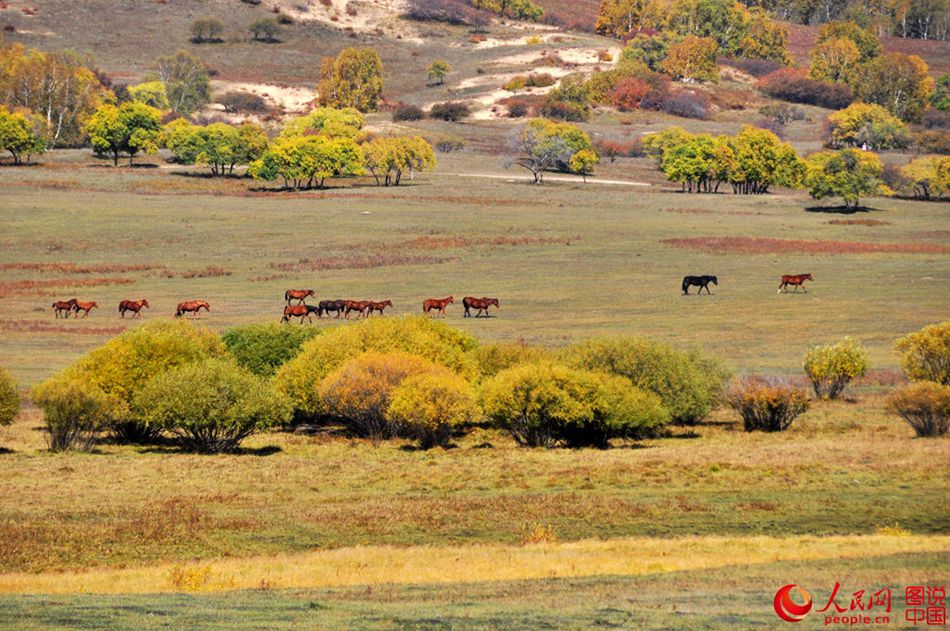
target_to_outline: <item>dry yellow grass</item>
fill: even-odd
[[[116,594],[185,591],[215,591],[258,588],[265,584],[270,588],[306,588],[390,584],[434,584],[563,577],[632,576],[690,570],[748,566],[783,561],[864,559],[902,553],[942,553],[950,551],[950,536],[871,535],[867,536],[719,537],[690,537],[673,539],[633,538],[515,546],[496,545],[391,547],[387,546],[361,546],[302,554],[216,560],[191,566],[164,564],[132,568],[34,574],[20,573],[0,575],[0,593],[36,593],[51,594],[82,593]],[[175,580],[182,576],[201,576],[195,581]]]

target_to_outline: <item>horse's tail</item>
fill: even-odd
[[[286,300],[289,304],[290,298],[290,290],[286,290],[285,293],[285,302]]]
[[[687,291],[687,289],[689,285],[688,279],[684,278],[682,282],[681,288],[683,292]]]

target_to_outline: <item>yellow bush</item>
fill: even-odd
[[[0,426],[7,425],[11,423],[16,416],[20,408],[20,403],[19,396],[16,389],[16,384],[11,375],[4,369],[0,367]]]
[[[478,409],[471,387],[465,379],[447,371],[439,373],[422,374],[406,378],[393,392],[387,416],[391,423],[396,424],[404,433],[417,439],[420,447],[424,449],[447,445],[454,431],[477,417]]]
[[[888,410],[900,416],[913,427],[918,436],[925,437],[945,435],[950,427],[950,386],[927,381],[922,381],[903,388],[891,396],[888,402]]]
[[[804,369],[812,384],[816,396],[821,399],[837,399],[853,378],[865,375],[868,368],[868,352],[848,336],[835,344],[815,346],[804,355]]]
[[[480,378],[488,378],[507,368],[527,363],[536,363],[552,357],[551,353],[545,348],[537,346],[532,346],[522,343],[491,343],[481,345],[469,353]]]
[[[43,409],[49,449],[56,451],[70,449],[86,450],[92,446],[98,433],[115,414],[115,401],[106,394],[96,385],[83,379],[67,376],[56,376],[31,389],[31,397],[35,404]]]
[[[394,390],[408,377],[428,373],[451,373],[446,369],[418,356],[398,351],[387,353],[368,352],[346,361],[342,366],[327,376],[320,385],[319,392],[329,414],[344,421],[354,433],[377,440],[394,437],[399,427],[387,417]]]
[[[419,356],[449,369],[467,378],[474,378],[475,372],[469,352],[477,347],[476,341],[466,333],[425,317],[406,317],[402,318],[378,318],[338,327],[303,344],[298,355],[279,369],[275,377],[276,387],[291,399],[298,418],[313,418],[329,412],[320,395],[320,384],[326,376],[350,359],[368,351],[383,353],[397,351]]]
[[[740,416],[743,420],[745,431],[783,431],[788,428],[795,418],[806,411],[809,405],[806,393],[785,383],[781,380],[756,377],[734,378],[726,394],[726,401]]]
[[[898,351],[902,353],[901,364],[908,377],[913,380],[921,380],[932,381],[946,385],[950,385],[950,321],[931,325],[898,340],[896,347]]]

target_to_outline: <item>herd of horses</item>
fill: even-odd
[[[326,315],[335,314],[336,319],[342,318],[347,319],[354,313],[361,318],[366,318],[375,313],[383,315],[386,308],[394,306],[391,300],[376,301],[368,300],[323,300],[314,305],[306,303],[307,298],[316,297],[313,289],[289,289],[284,294],[285,304],[281,322],[289,322],[291,318],[300,318],[301,325],[306,320],[310,322],[315,314],[319,319]],[[98,308],[96,301],[83,302],[73,299],[51,303],[56,318],[80,317],[87,318],[91,309]],[[462,301],[465,317],[471,317],[474,309],[474,317],[489,317],[489,307],[499,308],[499,300],[495,298],[466,296]],[[718,278],[714,275],[689,276],[683,278],[681,287],[684,294],[689,295],[689,287],[698,286],[697,295],[704,290],[711,295],[709,284],[718,285]],[[423,301],[422,310],[425,315],[445,316],[447,307],[455,302],[453,295],[439,299],[431,298]],[[142,310],[151,308],[147,299],[135,300],[123,300],[119,303],[118,312],[123,319],[130,312],[132,318],[142,317]],[[797,293],[800,286],[806,292],[804,281],[813,281],[812,275],[807,273],[795,275],[782,275],[778,293],[788,293],[788,287],[794,287],[793,293]],[[175,314],[176,319],[189,312],[195,320],[202,309],[210,313],[210,304],[202,299],[178,303]]]

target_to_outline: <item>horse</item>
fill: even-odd
[[[352,311],[356,311],[359,315],[361,317],[365,318],[368,314],[370,307],[370,301],[361,301],[345,300],[344,315],[345,319],[349,319],[349,315]]]
[[[478,317],[484,313],[484,317],[489,317],[488,312],[488,308],[493,305],[497,308],[499,307],[499,301],[494,298],[488,298],[484,297],[480,298],[470,297],[471,296],[463,298],[464,313],[464,317],[470,317],[470,309],[474,308],[478,310],[475,317]]]
[[[67,301],[59,301],[52,303],[52,307],[54,310],[56,318],[68,318],[77,303],[77,299],[74,298]]]
[[[393,303],[389,299],[379,302],[373,301],[369,301],[368,315],[372,315],[373,311],[378,311],[380,315],[384,315],[384,309],[387,307],[392,307]]]
[[[343,314],[347,301],[343,300],[325,300],[318,303],[318,317],[321,318],[325,312],[329,316],[329,312],[336,312],[336,317],[337,319]]]
[[[292,300],[297,300],[299,304],[304,304],[307,297],[315,296],[314,290],[310,289],[290,289],[285,292],[285,300],[288,305],[290,305]]]
[[[423,311],[427,316],[433,309],[438,311],[443,317],[446,313],[446,307],[455,301],[453,295],[442,299],[426,299],[423,303]]]
[[[186,312],[191,312],[193,315],[193,319],[198,319],[198,314],[203,307],[208,312],[210,312],[210,307],[209,303],[203,300],[192,300],[194,301],[189,301],[178,303],[175,315],[174,317],[179,318]]]
[[[133,318],[137,317],[141,318],[141,308],[150,308],[150,305],[147,299],[137,300],[139,301],[123,300],[119,303],[118,310],[120,317],[124,318],[127,311],[130,311],[134,313]]]
[[[89,311],[92,309],[99,309],[99,303],[94,300],[91,302],[77,302],[73,306],[73,311],[76,315],[77,319],[79,316],[79,312],[82,311],[82,317],[87,318],[89,317]]]
[[[291,317],[300,317],[300,324],[303,325],[305,317],[308,321],[312,322],[312,316],[314,313],[318,313],[319,307],[312,305],[300,304],[302,305],[289,305],[285,306],[281,322],[288,322]]]
[[[682,283],[682,289],[685,295],[689,295],[688,288],[691,286],[699,286],[700,288],[697,293],[698,295],[705,287],[707,294],[711,293],[708,287],[710,282],[715,285],[718,285],[717,277],[713,275],[703,275],[701,276],[684,276]]]
[[[813,276],[809,273],[798,275],[782,275],[781,279],[781,283],[777,293],[782,293],[783,289],[787,294],[787,286],[791,285],[795,286],[795,290],[791,293],[797,293],[798,287],[801,286],[803,291],[807,293],[807,290],[804,286],[804,281],[808,280],[813,282]]]

